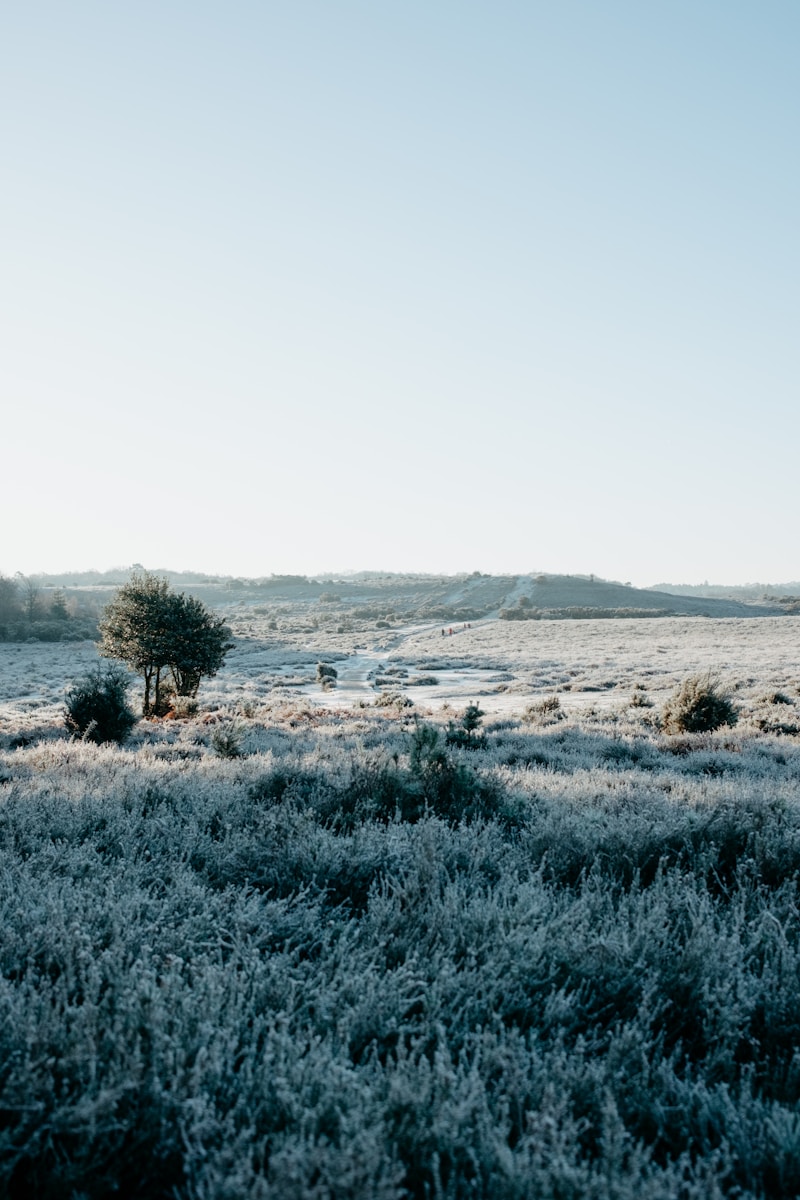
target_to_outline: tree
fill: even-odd
[[[230,630],[222,619],[213,615],[197,598],[182,594],[171,597],[171,651],[169,665],[177,696],[196,697],[202,677],[215,675],[223,663],[226,653],[232,646]]]
[[[168,581],[143,572],[134,574],[128,584],[122,586],[104,611],[99,626],[100,638],[99,649],[102,656],[121,660],[131,669],[143,675],[145,684],[143,714],[148,717],[160,709],[160,693],[161,673],[169,664],[169,639],[168,616],[170,590]],[[155,693],[151,702],[151,688]]]
[[[49,614],[52,619],[67,622],[70,618],[70,613],[68,608],[65,594],[62,588],[58,588],[53,593],[50,605],[50,610]]]
[[[143,709],[144,716],[163,715],[165,680],[171,684],[170,690],[185,696],[196,696],[202,676],[214,675],[222,664],[227,650],[231,648],[230,631],[221,619],[216,617],[197,599],[172,592],[166,579],[142,572],[134,574],[129,582],[121,587],[105,610],[100,622],[100,652],[102,656],[118,659],[143,676],[145,685]]]
[[[26,620],[31,623],[35,620],[40,606],[41,588],[39,582],[32,577],[27,577],[18,572],[17,576],[23,593],[23,603]]]
[[[21,615],[19,593],[17,583],[13,579],[0,575],[0,623],[15,621]]]

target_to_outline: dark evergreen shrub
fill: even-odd
[[[476,736],[485,713],[476,704],[472,703],[468,705],[457,724],[449,722],[446,736],[446,743],[451,746],[461,746],[467,748],[477,748],[485,743],[481,736]]]
[[[65,723],[68,730],[82,739],[98,743],[111,742],[121,743],[126,739],[137,719],[127,702],[128,676],[123,669],[115,665],[110,665],[104,668],[98,666],[74,682],[66,694],[65,701],[66,710]]]

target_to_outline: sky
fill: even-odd
[[[800,7],[795,0],[591,0],[326,0],[141,0],[125,3],[26,0],[0,14],[0,572],[40,573],[130,565],[250,576],[354,570],[590,573],[643,585],[659,582],[781,582],[800,578],[797,451],[800,444],[800,74]]]

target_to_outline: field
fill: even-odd
[[[0,644],[0,814],[2,937],[0,1088],[0,1192],[11,1197],[334,1198],[472,1197],[633,1198],[780,1197],[800,1194],[800,692],[800,617],[411,621],[379,618],[322,601],[231,604],[236,647],[190,717],[140,723],[122,749],[68,739],[62,724],[63,688],[96,658],[92,643]],[[665,699],[688,674],[715,670],[740,711],[737,725],[708,734],[666,735],[657,718]],[[471,701],[484,712],[481,728],[467,737],[459,718]],[[323,685],[319,663],[337,671],[336,686]]]

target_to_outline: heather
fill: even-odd
[[[629,691],[628,665],[594,705],[564,687],[510,693],[483,686],[467,737],[459,705],[345,704],[314,677],[292,696],[274,679],[259,692],[243,667],[266,651],[242,640],[192,716],[138,723],[123,747],[70,736],[49,699],[37,710],[4,708],[0,757],[0,1005],[0,1190],[11,1197],[437,1197],[772,1197],[800,1192],[800,1019],[796,1001],[800,971],[800,741],[793,727],[800,698],[785,667],[726,678],[738,721],[711,732],[671,734],[660,727],[674,661],[659,696],[640,656],[645,688]],[[563,672],[581,683],[613,663],[597,640],[584,662],[579,641]],[[396,695],[425,663],[402,645],[383,663]],[[671,631],[656,619],[654,654]],[[497,671],[513,674],[514,661],[497,653]]]

